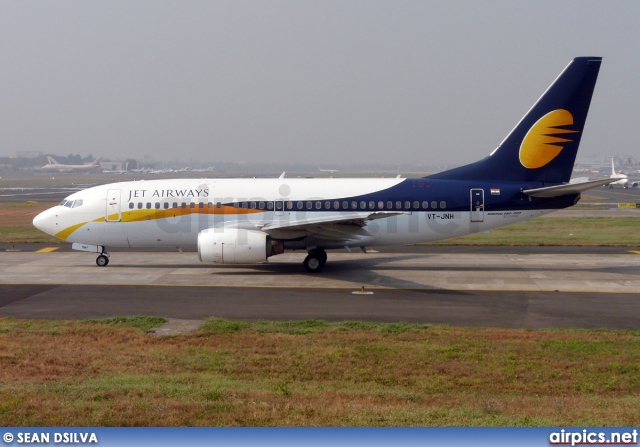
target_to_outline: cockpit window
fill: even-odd
[[[83,200],[81,199],[77,199],[79,200],[75,200],[72,206],[72,208],[76,208],[82,206],[83,204]]]
[[[63,205],[66,207],[71,208],[73,205],[74,201],[70,200],[68,201]]]
[[[62,200],[59,204],[59,206],[65,206],[65,205],[67,201],[65,198],[64,200]]]

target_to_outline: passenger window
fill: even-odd
[[[134,204],[135,203],[131,202],[129,204],[129,209],[134,209]]]
[[[402,204],[401,201],[396,201],[395,204],[396,205],[396,209],[400,209],[402,208]]]
[[[242,202],[242,206],[241,207],[246,209],[247,208],[249,207],[248,202]]]
[[[326,203],[325,201],[325,209],[328,210],[331,208],[331,204],[328,200]]]
[[[446,203],[445,201],[441,201],[440,204],[440,208],[445,209],[446,207]]]
[[[222,204],[221,202],[217,202],[216,204],[216,208],[220,209],[221,207],[222,209]],[[175,204],[174,205],[175,207]]]
[[[287,208],[288,210],[292,210],[293,208],[293,202],[287,202]]]
[[[357,210],[357,201],[352,201],[351,204],[351,208],[355,210],[356,208]]]
[[[316,202],[315,207],[318,211],[319,210],[322,208],[322,203],[318,201],[319,202]]]
[[[422,204],[422,208],[424,209],[428,209],[428,201],[423,201]]]
[[[364,209],[362,210],[366,209],[366,203],[365,201],[361,201],[360,204],[360,209]]]
[[[149,209],[151,209],[151,203],[149,202],[146,203],[146,208]]]
[[[268,210],[273,210],[273,202],[267,202],[267,206]]]
[[[157,202],[155,204],[155,209],[160,209],[160,204],[161,203]]]
[[[338,201],[334,201],[333,204],[333,208],[336,210],[340,209],[339,208],[339,203]]]
[[[173,208],[178,208],[178,206],[177,202],[173,202]]]
[[[306,208],[307,210],[311,210],[312,208],[312,203],[310,202],[306,202]]]
[[[375,210],[375,203],[374,201],[370,201],[369,204],[369,209],[373,210],[374,208]]]
[[[392,201],[387,201],[387,209],[391,209],[393,208],[393,204]]]
[[[209,209],[211,209],[213,205],[212,202],[208,202],[208,204],[207,204]]]
[[[257,209],[257,203],[254,201],[252,201],[250,206],[251,206],[252,209]]]
[[[202,209],[204,208],[204,203],[202,202],[199,203],[199,208]]]
[[[163,206],[165,210],[169,208],[169,203],[167,202],[166,201],[163,205]]]
[[[378,204],[378,209],[382,210],[383,208],[384,210],[384,203],[383,201],[379,201]]]
[[[343,201],[342,204],[342,208],[346,210],[347,208],[348,210],[348,203],[347,201]]]
[[[413,203],[413,207],[414,209],[418,209],[419,207],[419,203],[418,201],[414,201]]]
[[[259,207],[260,210],[264,210],[265,208],[265,202],[261,201],[258,203]]]
[[[181,208],[184,209],[186,208],[186,203],[184,202],[181,203]]]
[[[436,201],[432,201],[431,204],[431,208],[433,209],[437,209],[437,203]]]
[[[302,210],[303,208],[303,202],[297,202],[297,208],[298,210]]]
[[[405,201],[404,204],[404,208],[408,210],[409,208],[410,210],[410,201]]]
[[[143,208],[143,204],[140,202],[139,202],[137,207],[138,209],[142,209]]]

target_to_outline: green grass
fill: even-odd
[[[636,246],[640,245],[640,218],[582,217],[584,218],[539,218],[496,229],[488,233],[478,233],[458,238],[435,243],[435,245],[477,245],[552,246]]]
[[[153,328],[161,325],[167,322],[167,319],[163,317],[151,316],[115,316],[117,317],[112,317],[100,319],[96,319],[84,320],[83,323],[91,325],[96,324],[113,325],[131,327],[138,329],[145,332]]]
[[[476,426],[639,425],[640,419],[640,331],[586,330],[519,330],[394,323],[303,321],[238,321],[210,318],[197,334],[163,337],[144,334],[149,325],[163,322],[152,317],[116,318],[78,322],[0,319],[0,425],[21,426],[364,426]]]

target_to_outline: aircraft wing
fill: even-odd
[[[315,217],[295,220],[277,221],[264,226],[260,229],[275,236],[284,236],[291,239],[297,235],[304,236],[311,236],[327,240],[344,241],[356,239],[360,236],[372,236],[364,227],[366,222],[398,215],[407,214],[410,212],[380,211],[378,212],[345,212],[337,216]]]
[[[522,191],[523,193],[533,197],[549,198],[562,196],[564,195],[577,194],[587,190],[614,182],[617,179],[603,179],[599,180],[573,183],[547,187],[532,189]]]

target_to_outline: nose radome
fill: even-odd
[[[51,213],[47,210],[38,214],[33,220],[33,224],[37,229],[51,235]]]

